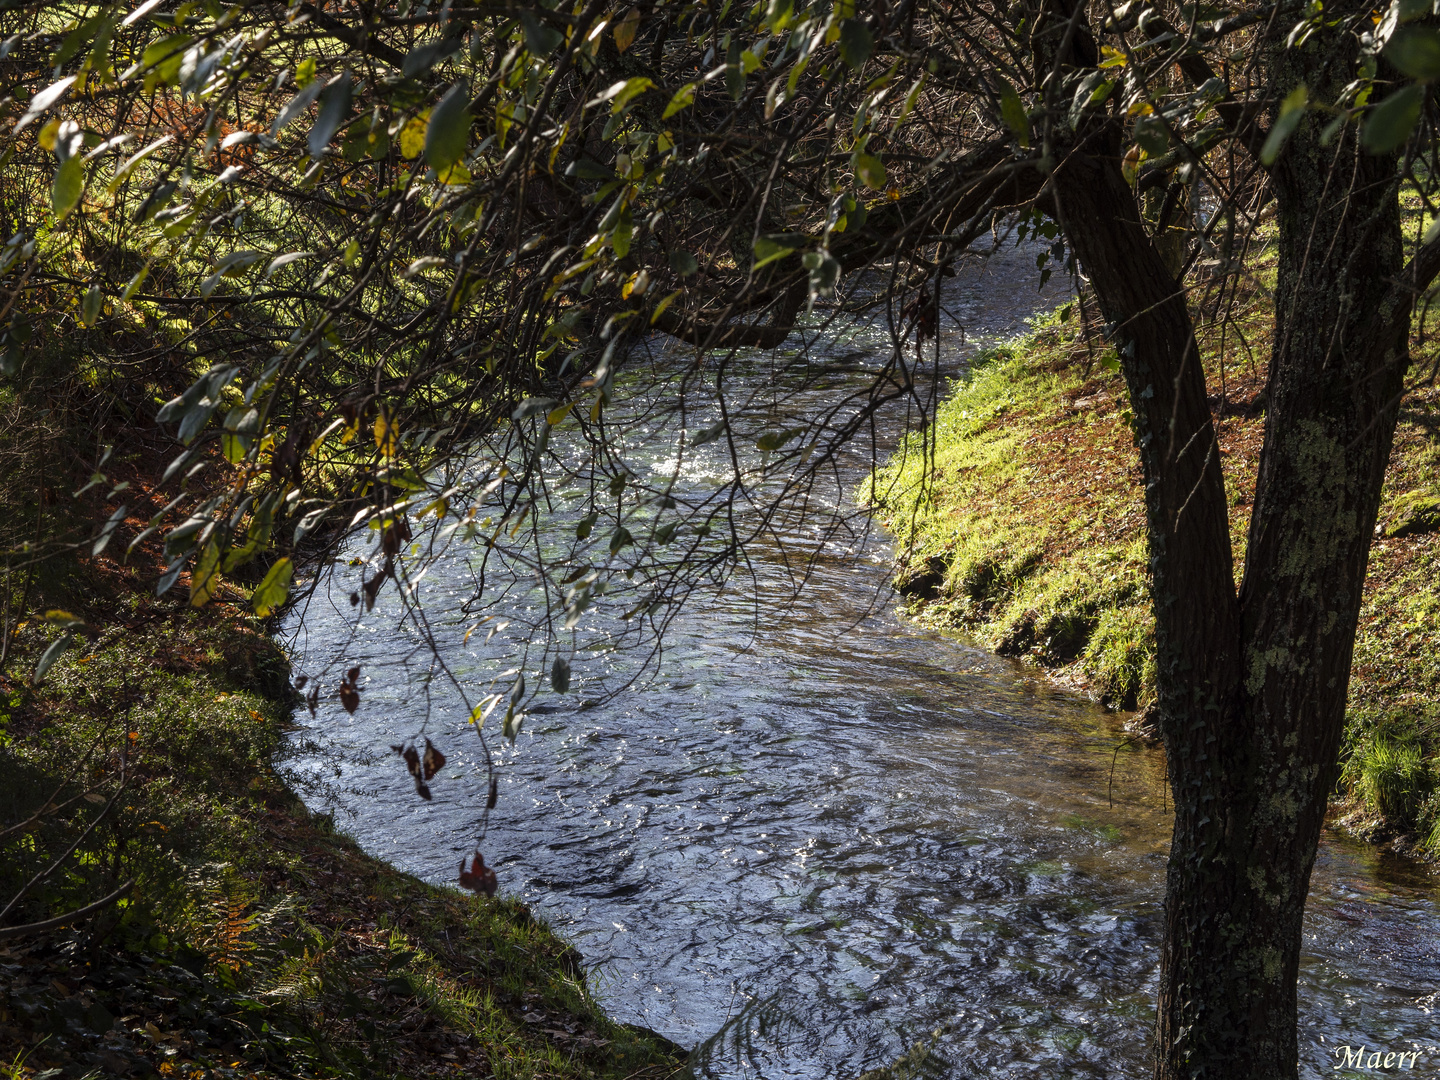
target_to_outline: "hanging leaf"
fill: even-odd
[[[308,251],[299,251],[283,254],[273,259],[269,264],[263,275],[263,280],[269,280],[271,276],[279,270],[302,258],[313,257],[315,253]]]
[[[270,135],[274,137],[314,102],[324,87],[321,81],[317,79],[312,81],[295,95],[282,109],[272,124]]]
[[[1440,33],[1434,29],[1411,26],[1398,28],[1383,50],[1384,57],[1406,76],[1417,79],[1432,80],[1440,77]]]
[[[523,28],[527,48],[534,57],[545,57],[551,54],[564,40],[563,35],[539,20],[532,11],[522,10],[518,16]]]
[[[485,865],[482,857],[478,850],[474,852],[472,866],[467,870],[463,857],[460,864],[459,883],[461,887],[477,892],[482,892],[489,897],[493,897],[498,889],[498,882],[494,871]]]
[[[756,442],[757,448],[765,452],[770,452],[778,449],[796,437],[804,433],[806,429],[802,427],[797,427],[779,431],[764,433]]]
[[[725,80],[728,93],[732,99],[737,101],[744,95],[745,81],[745,75],[741,57],[742,49],[738,38],[732,38],[726,57],[725,70]]]
[[[856,174],[864,185],[873,190],[880,190],[884,188],[887,180],[887,173],[885,167],[879,158],[868,154],[859,154],[855,160],[855,166]]]
[[[77,76],[70,75],[52,84],[33,97],[25,113],[14,126],[13,133],[18,133],[57,103],[64,94],[76,80]]]
[[[462,37],[452,37],[413,48],[405,57],[402,64],[402,74],[407,78],[412,78],[427,71],[437,63],[455,53],[465,43]]]
[[[557,657],[552,665],[551,678],[552,689],[557,693],[565,693],[569,690],[571,671],[569,660],[563,657]]]
[[[1277,118],[1261,150],[1261,162],[1268,167],[1273,165],[1283,147],[1304,116],[1308,102],[1308,91],[1306,85],[1300,84],[1283,101]]]
[[[290,557],[282,557],[271,568],[252,595],[252,607],[258,617],[266,618],[277,608],[284,603],[288,595],[293,577],[294,567]]]
[[[319,112],[316,122],[307,136],[307,148],[312,158],[320,158],[343,123],[349,111],[351,102],[351,78],[347,69],[321,91]]]
[[[425,134],[424,150],[426,161],[439,173],[463,158],[468,141],[470,124],[468,82],[462,80],[451,87],[432,110]]]
[[[52,189],[52,205],[56,219],[65,217],[80,200],[84,185],[84,177],[82,159],[78,156],[70,156],[59,163],[55,176]]]
[[[1425,86],[1416,83],[1407,86],[1389,96],[1372,110],[1366,119],[1362,131],[1361,141],[1364,149],[1371,154],[1383,154],[1393,152],[1405,143],[1418,123],[1425,96]]]
[[[37,686],[41,685],[52,666],[75,641],[75,634],[66,633],[52,643],[42,655],[32,676],[32,685]]]
[[[840,27],[839,50],[842,61],[853,70],[861,68],[871,55],[874,45],[874,37],[865,22],[859,19],[851,18],[842,21]]]
[[[202,607],[213,597],[220,584],[220,549],[217,540],[212,537],[206,544],[192,573],[190,591],[190,605],[197,608]]]
[[[386,411],[382,409],[377,416],[374,425],[374,437],[377,449],[382,456],[389,458],[396,456],[398,449],[398,434],[395,425],[388,416]]]
[[[613,33],[618,52],[624,53],[634,41],[640,22],[640,10],[636,7],[631,7],[623,18],[615,25]]]
[[[119,525],[124,520],[127,510],[127,506],[121,504],[110,516],[102,527],[100,532],[92,546],[91,553],[92,557],[97,557],[105,550]]]
[[[996,76],[1000,84],[1000,93],[1002,117],[1005,122],[1017,136],[1023,147],[1029,148],[1031,144],[1030,123],[1024,104],[1015,88],[1002,78]]]
[[[98,283],[90,286],[86,291],[82,300],[82,324],[87,327],[93,326],[99,317],[102,297],[100,287]]]
[[[425,750],[422,761],[423,779],[429,782],[446,764],[447,759],[433,744],[427,736],[425,742]]]
[[[695,99],[697,83],[692,82],[686,84],[675,92],[662,114],[662,119],[667,119],[676,113],[692,105]]]
[[[427,109],[408,120],[401,130],[398,139],[402,156],[407,159],[414,159],[422,153],[425,145],[426,133],[431,110]]]

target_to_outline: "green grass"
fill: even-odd
[[[1001,654],[1027,657],[1086,683],[1107,703],[1127,709],[1145,704],[1153,690],[1153,654],[1138,492],[1127,483],[1126,465],[1117,461],[1129,437],[1118,418],[1120,378],[1095,363],[1087,376],[1068,326],[1054,315],[1038,320],[1031,334],[981,355],[938,412],[933,432],[933,473],[914,437],[874,479],[867,494],[896,534],[901,555],[897,578],[901,588],[920,600],[913,610],[928,621],[964,626]],[[1074,410],[1068,402],[1094,402],[1099,395],[1104,411]]]
[[[65,868],[6,919],[10,925],[72,910],[133,877],[131,895],[90,923],[0,946],[0,1061],[23,1060],[22,1077],[57,1068],[69,1075],[372,1077],[491,1075],[501,1078],[664,1077],[675,1074],[685,1054],[664,1040],[614,1023],[599,1009],[584,980],[579,955],[516,899],[479,897],[425,884],[365,855],[324,817],[311,816],[274,770],[291,704],[288,662],[259,625],[218,603],[198,613],[144,598],[96,597],[84,616],[94,625],[106,614],[111,627],[60,661],[40,689],[7,681],[0,750],[0,826],[28,817],[49,800],[58,805],[29,830],[0,839],[0,905],[32,874],[81,837]],[[28,665],[54,631],[33,623],[19,637]]]
[[[1026,334],[980,355],[943,403],[930,432],[910,438],[862,492],[897,538],[896,580],[914,617],[935,626],[961,628],[986,647],[1036,663],[1115,708],[1143,710],[1154,701],[1153,620],[1149,605],[1141,479],[1120,378],[1103,356],[1087,349],[1072,323],[1055,313],[1037,319]],[[1440,855],[1440,795],[1433,790],[1440,771],[1440,451],[1433,433],[1440,428],[1440,391],[1422,386],[1405,399],[1387,478],[1355,647],[1338,811],[1344,824],[1375,840],[1400,835]],[[1236,333],[1202,325],[1198,335],[1213,386],[1223,360],[1230,401],[1244,404],[1262,387],[1270,320],[1259,294],[1243,301],[1230,323],[1244,327],[1252,354],[1236,351]],[[1217,420],[1231,502],[1237,576],[1243,569],[1243,551],[1263,430],[1262,416],[1232,413]]]

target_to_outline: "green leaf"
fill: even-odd
[[[576,529],[576,538],[582,540],[588,539],[592,532],[594,525],[598,518],[598,513],[592,513],[581,519],[578,523]]]
[[[1170,141],[1169,134],[1163,123],[1152,116],[1145,116],[1137,120],[1134,129],[1134,139],[1149,156],[1154,157],[1162,155],[1169,149]]]
[[[320,158],[343,122],[349,110],[351,101],[351,80],[349,72],[345,71],[321,92],[319,115],[307,138],[307,148],[312,158]]]
[[[552,665],[551,678],[552,689],[558,693],[566,693],[570,687],[571,670],[569,661],[563,657],[557,657]]]
[[[507,710],[502,727],[502,735],[513,743],[518,735],[525,716],[524,712],[516,714],[513,702]]]
[[[1440,77],[1440,32],[1430,28],[1408,26],[1398,29],[1383,50],[1384,57],[1405,75],[1415,79],[1432,80]]]
[[[75,642],[75,635],[68,633],[63,635],[51,644],[42,655],[32,676],[32,684],[36,686],[41,685],[49,670],[60,657]]]
[[[864,185],[873,190],[879,190],[884,188],[888,176],[884,165],[878,157],[867,154],[858,154],[855,159],[855,166],[856,174]]]
[[[92,557],[97,557],[106,549],[116,530],[125,517],[128,507],[122,504],[110,516],[102,527],[100,532],[93,544],[91,552]]]
[[[15,125],[12,133],[17,133],[57,103],[64,94],[76,80],[77,76],[70,75],[52,84],[33,97],[25,113]]]
[[[1005,122],[1017,136],[1023,147],[1029,148],[1031,144],[1030,123],[1024,104],[1015,88],[1006,81],[997,77],[1000,84],[1000,93],[1002,117]]]
[[[662,114],[662,119],[667,119],[676,113],[692,105],[695,99],[697,83],[692,82],[683,86],[675,92]]]
[[[725,68],[725,79],[727,90],[731,98],[738,101],[744,93],[745,77],[741,59],[742,50],[738,38],[732,38],[727,53]]]
[[[611,245],[617,259],[625,258],[630,249],[633,238],[633,219],[628,207],[620,213],[618,222],[613,229],[611,237]]]
[[[252,607],[259,618],[266,618],[277,608],[284,603],[288,595],[294,572],[293,561],[288,557],[283,557],[274,564],[252,595]]]
[[[222,566],[222,572],[229,573],[236,568],[249,562],[257,553],[268,545],[273,525],[274,512],[279,503],[280,496],[279,492],[273,492],[263,500],[256,512],[247,531],[244,545],[233,549],[226,554]]]
[[[690,447],[697,447],[716,440],[724,434],[727,426],[723,420],[697,432],[690,441]]]
[[[651,79],[643,77],[635,77],[625,81],[613,95],[611,99],[611,108],[612,114],[617,114],[636,97],[654,87],[654,83]]]
[[[1361,140],[1363,148],[1371,154],[1383,154],[1393,152],[1407,141],[1418,122],[1425,95],[1425,87],[1415,82],[1392,94],[1372,109],[1363,126]]]
[[[1308,92],[1306,86],[1301,83],[1283,100],[1279,114],[1262,148],[1260,157],[1263,164],[1267,166],[1273,165],[1285,143],[1294,131],[1305,114],[1308,103]]]
[[[842,61],[853,70],[858,70],[869,58],[873,50],[874,42],[873,36],[865,22],[859,19],[851,18],[842,21],[840,27],[839,50]]]
[[[212,598],[220,583],[220,563],[221,553],[217,540],[212,537],[206,544],[191,575],[190,598],[190,605],[197,608],[202,607]]]
[[[752,250],[755,258],[754,268],[757,269],[777,260],[794,253],[808,243],[808,238],[799,234],[770,234],[757,237],[754,242]]]
[[[314,80],[292,97],[282,109],[273,122],[270,132],[272,138],[297,117],[314,102],[324,87],[319,80]]]
[[[462,80],[451,87],[431,112],[425,135],[424,152],[426,160],[438,173],[463,158],[468,141],[470,125],[468,82]]]
[[[685,277],[695,273],[698,269],[698,262],[693,255],[688,252],[677,250],[670,253],[668,259],[672,270],[681,277]]]
[[[518,16],[523,28],[527,48],[534,57],[546,57],[564,41],[563,34],[542,23],[531,11],[521,11]]]
[[[764,433],[756,442],[756,447],[762,451],[769,452],[776,450],[803,433],[806,429],[802,427],[797,427],[784,430]]]
[[[624,547],[633,543],[633,538],[631,533],[623,526],[619,526],[612,536],[609,547],[609,551],[613,555],[617,553]]]
[[[569,165],[565,171],[565,175],[587,180],[614,180],[616,175],[613,169],[604,166],[587,158],[581,157]]]
[[[407,78],[412,78],[429,70],[432,66],[456,52],[465,43],[462,37],[452,37],[413,48],[405,57],[402,64],[402,74]]]
[[[60,163],[55,174],[52,190],[52,205],[56,219],[62,218],[70,212],[79,201],[84,187],[84,176],[82,160],[79,156],[70,156]]]
[[[98,283],[90,286],[83,296],[81,308],[81,320],[83,325],[87,327],[93,326],[97,320],[100,312],[101,302],[101,291]]]

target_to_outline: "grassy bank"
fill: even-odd
[[[610,1021],[589,995],[577,954],[513,899],[476,897],[426,885],[364,854],[324,818],[311,815],[284,782],[275,765],[294,698],[287,659],[241,605],[218,601],[197,612],[172,596],[157,599],[144,576],[106,558],[54,565],[30,599],[82,621],[77,642],[35,687],[30,682],[37,660],[60,632],[61,616],[33,617],[17,630],[0,691],[0,907],[58,858],[58,869],[42,878],[0,922],[0,930],[74,911],[132,881],[129,893],[88,919],[0,943],[0,1076],[331,1077],[666,1077],[676,1073],[684,1053],[663,1040]]]
[[[1036,320],[1029,334],[984,353],[939,410],[932,432],[933,463],[919,438],[911,439],[873,480],[869,495],[898,539],[897,581],[917,618],[935,625],[961,628],[1001,654],[1025,658],[1117,709],[1144,712],[1154,699],[1153,621],[1148,606],[1141,479],[1119,367],[1096,334],[1085,334],[1074,305]],[[1375,839],[1395,839],[1440,852],[1440,606],[1440,447],[1433,436],[1440,417],[1440,392],[1425,386],[1405,398],[1385,490],[1356,646],[1338,811],[1350,827]],[[1221,390],[1212,400],[1230,496],[1238,581],[1263,433],[1263,387],[1271,318],[1265,287],[1268,270],[1262,258],[1259,274],[1226,319],[1202,323],[1201,345],[1211,385]]]

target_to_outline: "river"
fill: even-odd
[[[500,801],[482,845],[505,890],[520,895],[584,953],[597,994],[613,1015],[694,1046],[755,1000],[769,999],[790,1021],[757,1043],[747,1062],[716,1061],[715,1074],[772,1078],[854,1076],[927,1041],[952,1077],[1119,1077],[1147,1073],[1169,824],[1158,751],[1123,742],[1117,717],[1022,667],[897,618],[888,579],[891,551],[875,532],[821,533],[803,520],[751,550],[755,575],[693,599],[668,630],[657,672],[617,695],[583,691],[624,683],[638,661],[602,632],[581,638],[577,694],[543,696],[513,746],[496,738]],[[430,881],[453,882],[459,860],[475,846],[487,786],[466,708],[429,673],[418,631],[386,591],[370,614],[349,605],[355,570],[340,562],[287,624],[298,670],[314,674],[362,665],[362,706],[352,717],[331,701],[294,738],[320,746],[291,764],[327,784],[307,796],[371,852]],[[1419,1052],[1417,1074],[1440,1066],[1432,1016],[1440,989],[1434,881],[1420,865],[1327,833],[1313,878],[1300,987],[1302,1076],[1335,1075],[1337,1046]],[[941,374],[957,372],[975,346],[1014,334],[1031,312],[1057,302],[1057,289],[1037,290],[1034,249],[1012,247],[946,283]],[[450,670],[479,686],[512,663],[519,647],[503,633],[490,640],[450,610],[470,589],[470,566],[459,556],[437,563],[421,593]],[[422,727],[451,758],[423,803],[387,747]],[[873,329],[813,356],[846,359],[851,373],[816,385],[810,407],[850,390],[886,347]],[[780,554],[785,531],[816,557],[816,570],[797,594]],[[842,460],[832,502],[866,476],[868,446]],[[880,449],[892,446],[903,417],[883,413]],[[694,463],[677,484],[698,489],[712,478]],[[762,380],[763,360],[737,378]],[[534,606],[522,588],[509,604]]]

